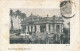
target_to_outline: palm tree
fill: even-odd
[[[18,17],[20,16],[21,12],[20,10],[17,10],[16,13]]]
[[[24,22],[25,22],[26,14],[25,13],[21,13],[21,18],[23,21]],[[25,32],[26,28],[26,26],[23,26],[23,32]]]
[[[21,20],[22,18],[24,22],[24,19],[25,21],[26,15],[25,13],[21,13]]]
[[[12,19],[14,15],[13,12],[12,8],[10,11],[10,15],[11,23],[11,29],[13,32],[13,20]]]
[[[19,19],[18,18],[18,22],[20,25],[19,20],[21,21],[25,21],[26,15],[25,13],[21,13],[21,11],[17,10],[16,13]],[[24,26],[23,29],[25,29]],[[20,29],[20,26],[19,27]],[[23,31],[24,33],[24,30]]]
[[[16,17],[18,17],[18,21],[19,29],[19,34],[20,32],[20,23],[19,19],[20,21],[21,12],[22,11],[18,10],[16,12]]]

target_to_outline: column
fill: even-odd
[[[55,24],[53,24],[53,31],[55,34]]]
[[[62,32],[61,33],[62,30],[62,25],[60,23],[59,27],[60,25],[60,35]]]
[[[31,33],[33,30],[33,25],[31,25]]]
[[[50,32],[53,32],[53,26],[54,25],[50,24],[50,30],[51,28]]]
[[[59,24],[59,33],[58,37],[59,35],[58,40],[60,41],[61,43],[61,41],[60,37],[62,32],[60,31],[62,31],[62,27],[61,26],[63,25]]]
[[[61,24],[61,31],[63,34],[63,24]]]
[[[33,25],[32,32],[34,32],[35,31],[35,27],[34,26],[36,25]]]
[[[49,24],[46,24],[46,31],[49,32]]]
[[[56,33],[56,24],[54,24],[54,33]]]
[[[31,33],[31,25],[29,25],[29,30]]]
[[[28,26],[26,26],[26,35],[28,31]]]
[[[56,27],[57,25],[56,23],[54,26],[55,32],[54,32],[56,36],[56,42],[58,40],[58,36]]]
[[[36,32],[40,32],[40,25],[36,25]]]

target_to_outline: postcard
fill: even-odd
[[[0,7],[1,5],[0,10],[0,38],[1,42],[0,43],[0,51],[80,51],[80,32],[79,28],[80,23],[79,12],[79,0],[1,0],[0,3]]]

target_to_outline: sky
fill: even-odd
[[[31,13],[34,15],[38,15],[44,17],[46,17],[48,13],[49,18],[50,17],[52,17],[54,15],[60,16],[60,10],[58,9],[48,9],[50,8],[46,9],[37,8],[35,9],[19,9],[17,10],[19,10],[23,13],[25,13],[28,18]],[[14,12],[18,9],[14,9],[13,10]]]
[[[49,18],[50,17],[51,17],[55,15],[59,17],[60,15],[61,17],[60,13],[60,9],[48,9],[50,8],[44,9],[39,8],[31,9],[27,8],[29,9],[24,8],[26,9],[13,9],[13,12],[17,11],[15,10],[20,10],[22,12],[20,13],[25,13],[27,17],[29,17],[31,13],[33,13],[31,14],[38,16],[36,15],[43,17],[47,17],[47,13]],[[71,20],[63,18],[64,20],[64,25],[66,28],[70,28],[69,27],[67,23]]]

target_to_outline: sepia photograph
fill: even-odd
[[[66,19],[60,15],[60,10],[58,9],[41,9],[37,8],[39,9],[10,9],[10,44],[70,44],[70,20],[68,19]]]

